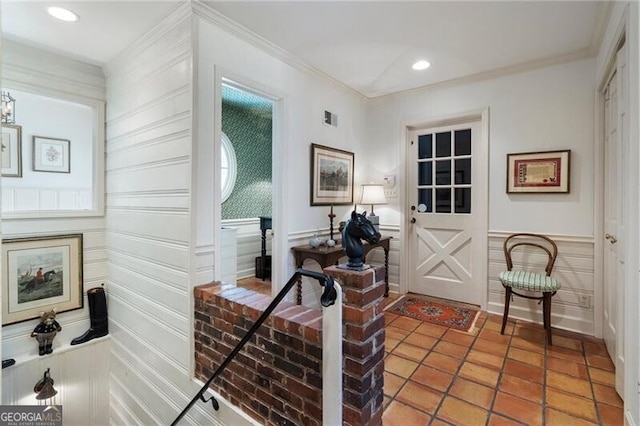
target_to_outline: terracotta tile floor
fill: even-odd
[[[614,369],[602,340],[560,330],[553,329],[553,346],[545,347],[542,325],[510,320],[504,335],[500,334],[502,316],[481,313],[473,331],[466,333],[385,312],[386,326],[386,345],[383,424],[387,426],[436,425],[623,425],[622,401],[614,389]]]
[[[543,425],[547,426],[592,425],[623,425],[622,401],[614,389],[614,368],[602,340],[553,328],[553,346],[547,348],[544,343],[544,331],[541,325],[520,321],[510,320],[504,335],[500,334],[501,316],[481,313],[472,332],[466,333],[385,312],[386,322],[384,404],[383,425],[388,426],[443,425]],[[239,286],[270,294],[270,282],[252,279],[238,281]],[[394,294],[388,300],[394,301]]]

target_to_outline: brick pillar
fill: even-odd
[[[328,274],[338,281],[342,287],[343,297],[343,425],[382,425],[383,399],[384,347],[385,334],[383,313],[385,288],[384,275],[385,268],[381,266],[362,271],[350,271],[332,266],[324,269],[324,273]]]

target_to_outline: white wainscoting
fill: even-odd
[[[592,237],[561,235],[547,235],[558,244],[558,256],[552,274],[556,278],[561,282],[562,287],[552,299],[552,306],[551,323],[553,327],[574,331],[589,335],[595,335],[594,314],[595,283],[594,272],[594,241]],[[488,275],[489,289],[487,310],[492,313],[502,315],[504,308],[504,289],[498,279],[498,274],[506,268],[502,246],[504,241],[511,232],[490,231],[488,236],[489,246],[489,262]],[[510,306],[510,317],[542,323],[542,305],[538,305],[536,301],[529,300],[516,296]],[[545,256],[531,256],[530,261],[540,265],[547,260]],[[580,306],[581,295],[589,298],[589,307]]]
[[[107,336],[76,346],[65,345],[61,347],[54,346],[54,353],[47,355],[18,359],[15,365],[2,370],[2,405],[38,405],[33,389],[35,384],[42,379],[45,371],[49,368],[51,377],[54,381],[54,386],[58,393],[55,398],[55,403],[63,406],[63,424],[68,425],[109,425],[109,389],[108,378],[110,366],[110,352],[111,338]]]
[[[192,210],[193,106],[194,93],[193,22],[189,3],[181,3],[174,12],[108,65],[105,71],[107,76],[106,237],[108,252],[108,272],[110,331],[112,338],[110,380],[111,424],[169,424],[197,392],[199,386],[192,380],[193,356],[193,329],[192,282],[207,266],[197,264],[208,257],[212,249],[192,247],[194,214]],[[250,424],[224,400],[220,399],[221,411],[213,411],[210,405],[196,404],[183,422],[194,424]]]
[[[76,210],[89,210],[93,208],[92,203],[92,189],[76,189],[54,188],[15,188],[3,183],[2,190],[2,211],[16,214],[22,211],[31,211]]]
[[[232,228],[236,230],[237,244],[237,278],[241,279],[255,276],[255,260],[261,253],[261,237],[260,222],[259,218],[252,218],[248,219],[235,219],[222,221],[223,227],[228,228]],[[271,254],[271,250],[272,234],[271,230],[267,230],[266,241],[267,254]]]
[[[258,218],[227,220],[222,222],[221,253],[221,282],[234,283],[241,279],[255,276],[255,260],[261,253],[261,237],[260,222]],[[195,248],[196,283],[200,284],[214,281],[214,245],[208,245]],[[272,232],[268,229],[266,240],[267,254],[271,253]]]

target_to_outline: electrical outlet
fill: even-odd
[[[384,190],[384,194],[386,198],[397,198],[397,190],[394,188],[387,188],[385,189]]]
[[[578,295],[578,305],[583,308],[589,308],[591,307],[591,303],[590,296],[588,295]]]

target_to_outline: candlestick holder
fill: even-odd
[[[330,230],[330,240],[331,240],[335,242],[334,237],[334,230],[333,223],[334,219],[336,216],[333,211],[333,206],[332,204],[330,208],[330,212],[328,215],[330,223],[329,232]]]

